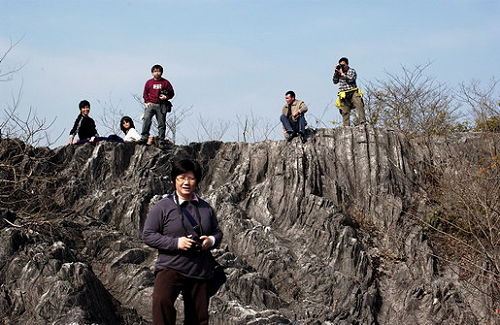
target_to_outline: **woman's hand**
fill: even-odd
[[[203,235],[204,236],[200,236],[200,238],[202,241],[202,250],[207,250],[211,247],[212,247],[214,243],[213,242],[211,238],[207,236]]]
[[[194,242],[195,241],[186,237],[181,237],[179,238],[178,239],[178,243],[177,245],[178,249],[183,250],[189,250],[192,246]]]

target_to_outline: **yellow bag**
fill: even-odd
[[[336,101],[336,107],[340,108],[341,106],[341,100],[346,98],[347,93],[353,91],[357,91],[358,93],[361,97],[363,96],[363,92],[358,88],[354,88],[346,91],[339,91],[338,94]]]

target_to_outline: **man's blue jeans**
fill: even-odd
[[[287,132],[292,133],[292,132],[304,134],[305,130],[305,118],[303,114],[299,114],[296,121],[290,118],[285,115],[281,115],[280,117],[281,123],[282,121],[283,126]]]

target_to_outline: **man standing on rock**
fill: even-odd
[[[290,141],[299,134],[302,142],[302,144],[306,142],[305,132],[305,128],[306,122],[304,115],[308,108],[304,102],[295,98],[295,93],[292,91],[287,91],[285,95],[285,99],[286,103],[282,109],[282,114],[280,117],[281,122],[286,133],[285,137],[287,141]]]
[[[338,96],[336,101],[336,105],[339,109],[343,119],[343,126],[350,126],[350,113],[352,108],[355,108],[358,116],[358,124],[366,124],[363,99],[361,90],[357,87],[356,82],[357,75],[355,70],[349,67],[349,62],[346,57],[342,57],[339,61],[339,63],[336,67],[333,77],[333,84],[339,84]]]
[[[152,121],[152,117],[155,115],[157,120],[160,144],[165,144],[166,122],[166,114],[171,111],[172,105],[169,100],[173,98],[175,94],[172,86],[170,82],[162,77],[163,71],[163,67],[159,65],[154,65],[151,69],[151,71],[153,78],[148,80],[145,85],[143,95],[145,106],[144,119],[140,142],[145,143],[148,139]]]

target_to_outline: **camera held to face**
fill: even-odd
[[[341,70],[342,69],[342,65],[338,64],[335,69],[337,70]]]
[[[189,251],[196,252],[200,252],[202,247],[202,243],[203,241],[196,235],[189,235],[186,237],[194,241],[195,242],[191,244],[193,245],[189,248]]]

